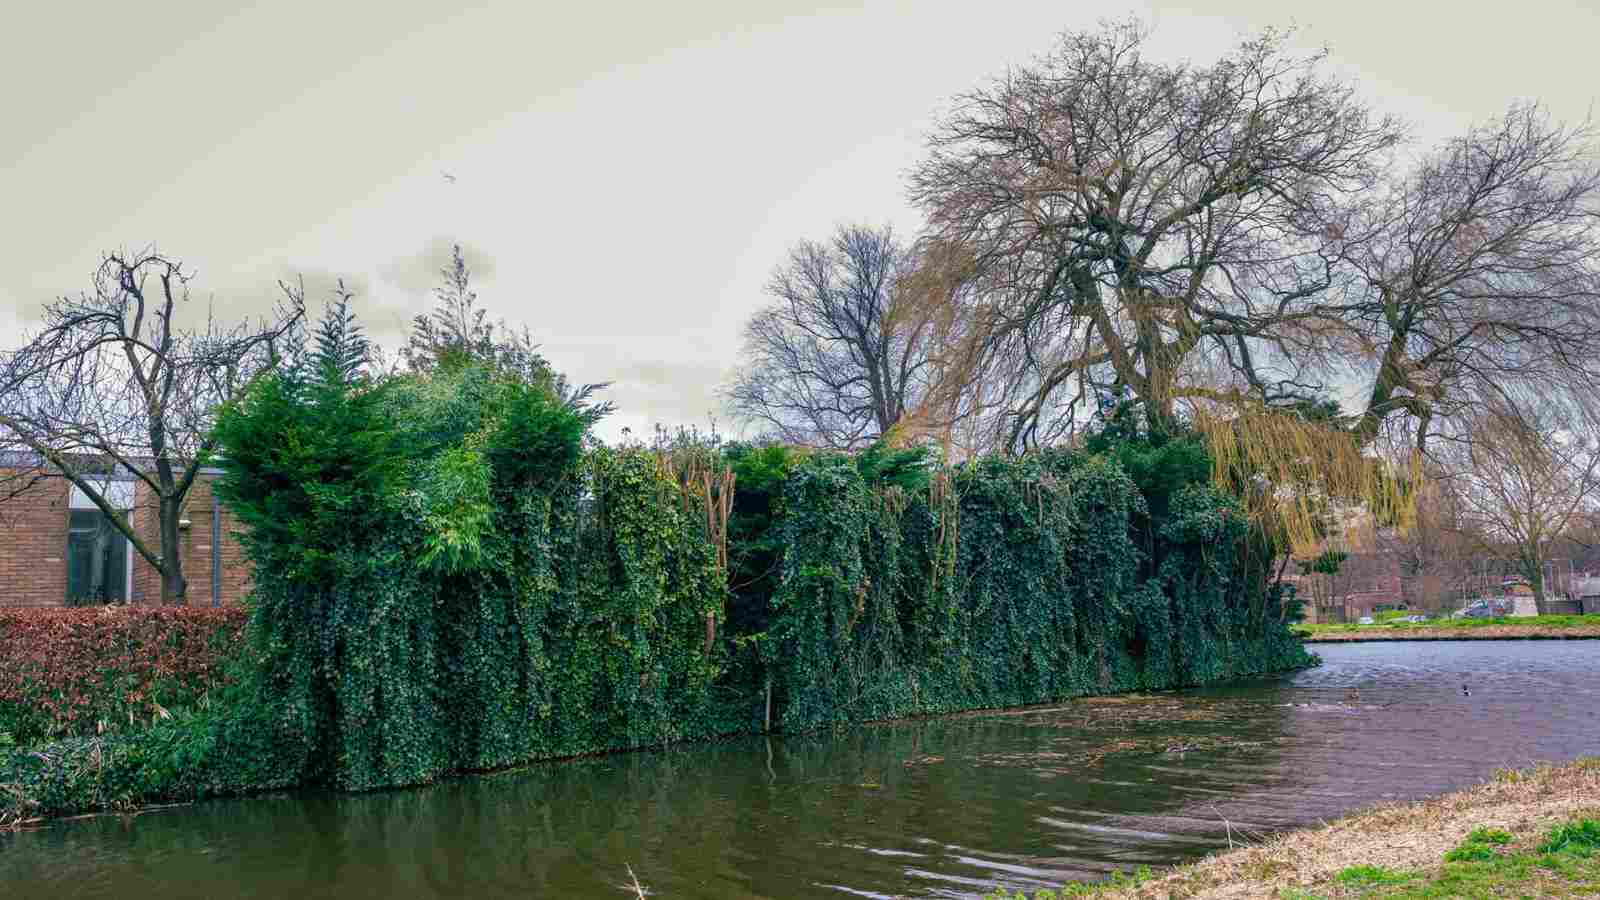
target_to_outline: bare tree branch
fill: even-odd
[[[16,351],[0,357],[0,443],[33,456],[33,477],[46,472],[69,480],[104,513],[107,519],[161,575],[163,602],[185,602],[187,583],[183,576],[178,523],[188,493],[213,450],[210,428],[214,411],[281,359],[276,345],[302,324],[304,296],[285,285],[285,298],[270,321],[220,326],[210,316],[202,327],[188,329],[179,323],[192,276],[180,262],[151,250],[107,255],[95,275],[92,291],[60,299],[46,307],[44,328]],[[128,510],[120,509],[108,495],[106,478],[115,475],[137,479],[153,498],[159,532],[156,544],[134,529]]]

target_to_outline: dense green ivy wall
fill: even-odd
[[[1264,585],[1269,550],[1251,536],[1234,503],[1207,486],[1205,453],[1194,441],[1131,441],[939,468],[922,452],[876,450],[852,456],[770,447],[609,448],[585,441],[585,421],[547,388],[469,366],[449,372],[351,383],[332,373],[272,377],[222,414],[218,432],[228,460],[221,491],[243,520],[256,574],[243,673],[209,711],[126,740],[57,747],[11,765],[29,808],[39,812],[313,783],[358,790],[427,782],[448,773],[767,729],[798,731],[885,718],[1044,702],[1085,694],[1182,686],[1309,663],[1284,622],[1294,617]]]
[[[1310,660],[1285,626],[1279,600],[1264,590],[1263,573],[1250,563],[1248,532],[1235,504],[1198,480],[1175,486],[1158,520],[1125,468],[1111,455],[1044,453],[1013,461],[990,459],[935,476],[926,490],[874,487],[847,458],[815,457],[798,466],[785,487],[783,579],[772,597],[775,670],[782,727],[804,729],[835,723],[1043,702],[1077,695],[1178,686],[1305,665]]]

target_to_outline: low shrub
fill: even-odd
[[[67,737],[27,749],[0,749],[0,831],[31,820],[91,810],[128,809],[149,803],[196,800],[286,788],[316,780],[307,770],[309,749],[297,733],[298,723],[264,696],[263,685],[247,677],[219,688],[217,701],[174,712],[139,730],[88,737]]]
[[[194,703],[226,679],[224,662],[240,645],[249,613],[242,608],[102,607],[0,610],[0,733],[8,736],[7,742],[24,747],[59,738],[92,738],[140,728]]]
[[[1541,853],[1569,852],[1585,856],[1600,849],[1600,821],[1585,819],[1567,823],[1552,830],[1538,848]]]

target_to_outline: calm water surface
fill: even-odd
[[[1042,887],[1131,867],[1184,861],[1226,844],[1230,833],[1256,835],[1325,819],[1376,802],[1430,795],[1477,782],[1496,768],[1600,753],[1600,641],[1474,642],[1322,645],[1320,669],[1211,689],[1100,700],[866,728],[835,737],[743,740],[556,764],[414,790],[355,796],[304,794],[216,802],[128,817],[96,817],[0,838],[0,897],[144,898],[255,897],[623,897],[628,868],[658,897],[971,897],[996,887]]]

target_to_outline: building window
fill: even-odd
[[[67,561],[68,569],[67,600],[72,606],[127,601],[129,541],[102,511],[97,510],[71,510],[70,517]]]
[[[75,485],[71,493],[67,563],[67,603],[71,605],[89,605],[128,601],[131,593],[131,543],[115,526],[110,518]],[[116,508],[126,511],[132,508],[133,483],[129,482],[108,482],[99,486],[101,496]]]

